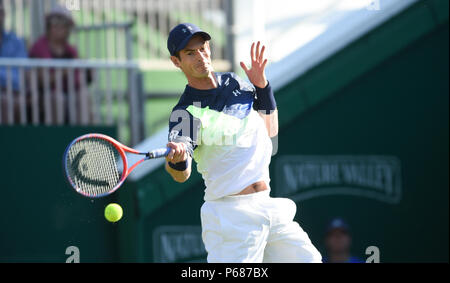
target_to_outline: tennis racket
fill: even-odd
[[[164,157],[170,152],[170,148],[162,148],[146,152],[139,152],[122,144],[108,136],[100,134],[87,134],[74,139],[68,146],[64,154],[64,164],[66,176],[69,182],[75,191],[87,197],[98,198],[108,195],[116,191],[123,183],[128,176],[138,165],[147,160],[151,159]],[[125,152],[146,156],[130,167]]]

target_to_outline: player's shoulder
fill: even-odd
[[[176,105],[172,108],[172,112],[176,110],[184,110],[194,103],[194,98],[185,90],[180,97]]]
[[[238,84],[240,89],[246,91],[254,91],[255,89],[253,85],[249,82],[245,80],[235,73],[233,72],[222,72],[220,73],[216,73],[216,76],[221,79],[220,80],[223,84],[227,84],[227,81],[231,81],[236,83]]]

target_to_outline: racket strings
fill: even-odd
[[[97,138],[88,138],[76,142],[69,150],[67,156],[68,174],[77,190],[88,196],[95,196],[102,195],[114,189],[121,179],[121,175],[119,171],[118,164],[122,164],[122,160],[117,149],[109,142],[103,139]]]

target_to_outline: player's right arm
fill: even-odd
[[[166,156],[166,160],[165,169],[172,177],[176,182],[183,183],[189,179],[191,172],[192,157],[187,153],[185,144],[183,143],[170,142],[166,145],[172,149],[168,155]],[[186,167],[184,170],[184,165]]]
[[[196,119],[187,111],[185,106],[176,106],[172,111],[169,122],[169,133],[167,146],[172,149],[167,156],[166,159],[165,169],[172,177],[177,182],[182,183],[188,180],[191,174],[191,167],[193,160],[194,151],[197,147],[197,140],[199,131],[201,124],[200,120]]]

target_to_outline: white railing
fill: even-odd
[[[78,28],[75,28],[71,41],[79,48],[80,57],[89,59],[93,58],[120,59],[125,59],[131,54],[123,50],[123,42],[131,41],[132,57],[143,66],[155,66],[155,62],[167,62],[168,56],[166,42],[170,29],[177,24],[183,22],[192,22],[198,25],[210,33],[214,39],[211,44],[213,60],[227,64],[230,55],[225,47],[230,45],[228,36],[231,32],[228,23],[232,0],[3,0],[6,13],[5,29],[13,31],[20,37],[27,39],[29,45],[45,32],[45,25],[44,16],[56,3],[70,9]],[[91,27],[122,24],[125,23],[133,23],[130,36],[122,29],[112,29],[93,34]]]
[[[90,60],[59,60],[37,59],[14,59],[0,58],[0,78],[5,84],[0,85],[0,125],[28,124],[61,125],[117,125],[119,138],[124,142],[136,144],[144,137],[143,128],[142,94],[140,90],[138,65],[130,61],[118,62],[101,62]]]

